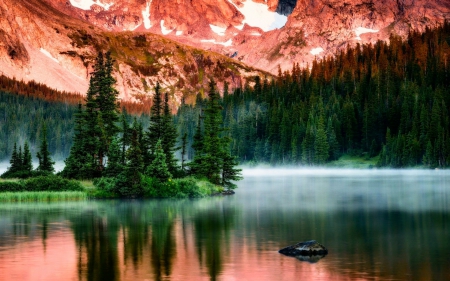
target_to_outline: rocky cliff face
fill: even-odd
[[[379,39],[387,41],[391,33],[404,36],[412,29],[422,30],[427,26],[433,26],[450,18],[450,0],[349,0],[344,1],[330,0],[178,0],[174,1],[154,0],[96,0],[45,0],[58,9],[103,28],[116,31],[125,30],[145,31],[163,35],[179,42],[229,55],[246,63],[275,73],[279,64],[284,68],[291,68],[293,61],[298,62],[305,66],[315,58],[330,55],[350,44],[374,42]]]
[[[180,103],[182,95],[189,101],[199,92],[203,92],[207,86],[210,77],[216,78],[220,87],[223,81],[229,82],[231,87],[240,86],[246,78],[256,75],[264,76],[268,74],[253,69],[239,62],[216,53],[186,46],[152,33],[107,31],[104,27],[97,27],[88,22],[77,19],[75,14],[68,16],[67,12],[74,13],[72,6],[65,3],[62,8],[57,5],[51,6],[43,0],[0,0],[0,73],[26,81],[35,80],[59,90],[86,93],[89,77],[95,57],[99,51],[111,50],[113,57],[116,61],[114,74],[117,80],[117,86],[121,98],[129,100],[138,100],[150,96],[157,81],[161,83],[163,89],[172,95],[174,104]],[[94,5],[91,9],[95,10],[98,5]]]

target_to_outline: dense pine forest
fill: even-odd
[[[319,165],[338,158],[343,154],[364,155],[371,157],[380,154],[379,166],[404,167],[422,165],[433,167],[447,167],[450,163],[450,132],[448,110],[450,102],[450,23],[435,29],[427,29],[424,33],[412,32],[406,40],[392,36],[389,43],[379,42],[374,45],[358,45],[341,52],[334,57],[314,61],[310,68],[302,69],[295,62],[291,71],[279,72],[278,79],[271,81],[257,78],[242,89],[237,89],[231,94],[225,85],[222,102],[224,123],[231,129],[226,133],[232,138],[231,151],[242,162],[251,161],[259,163]],[[178,129],[192,140],[196,123],[205,101],[199,96],[195,106],[183,104],[177,116]]]
[[[392,35],[389,43],[379,42],[373,45],[360,45],[349,47],[335,56],[315,61],[308,68],[301,68],[295,62],[291,71],[280,71],[276,79],[263,79],[256,77],[244,86],[231,92],[226,84],[218,101],[221,107],[224,127],[229,128],[221,134],[230,137],[230,151],[242,163],[253,163],[320,165],[336,159],[346,154],[370,157],[379,156],[378,166],[395,167],[408,167],[422,165],[429,167],[447,167],[450,163],[450,123],[448,114],[450,74],[450,23],[445,23],[434,29],[428,29],[423,33],[411,32],[406,40]],[[67,156],[73,134],[73,123],[77,100],[76,95],[62,103],[42,101],[35,96],[48,99],[57,95],[47,94],[44,85],[26,86],[22,82],[9,80],[3,76],[1,80],[2,89],[22,96],[2,92],[0,101],[2,120],[1,128],[0,157],[10,156],[14,142],[24,142],[27,135],[32,148],[35,140],[39,139],[41,123],[46,122],[49,133],[49,148],[52,153]],[[204,128],[204,113],[208,100],[199,94],[194,105],[182,103],[175,118],[178,133],[179,157],[184,162],[195,158],[195,134]],[[136,105],[129,106],[130,113],[150,113],[151,101],[147,101],[146,105],[140,108]],[[51,100],[61,100],[61,96]],[[129,124],[133,118],[127,118]]]

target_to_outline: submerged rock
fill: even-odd
[[[314,240],[309,240],[311,241],[301,242],[299,243],[279,250],[279,253],[289,256],[295,257],[304,256],[318,256],[322,257],[328,254],[328,250],[325,247]],[[316,260],[318,261],[320,258]],[[303,260],[305,259],[301,259],[299,260]]]
[[[232,190],[226,190],[222,192],[222,195],[233,195],[236,193]]]

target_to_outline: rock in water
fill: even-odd
[[[301,242],[299,243],[279,250],[279,253],[289,256],[295,257],[302,256],[314,256],[312,255],[323,256],[329,253],[328,252],[328,251],[325,247],[314,240],[309,240],[311,241]]]

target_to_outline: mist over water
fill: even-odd
[[[235,195],[191,200],[105,200],[74,203],[28,204],[0,204],[0,280],[25,280],[22,272],[30,272],[27,280],[35,280],[44,276],[46,280],[259,280],[450,280],[448,257],[450,250],[450,170],[360,170],[338,169],[268,169],[258,168],[243,170],[244,179],[238,183]],[[297,259],[280,255],[278,250],[289,245],[313,238],[328,248],[330,254],[314,263],[302,262]]]
[[[243,188],[238,192],[250,192],[247,186],[254,186],[253,192],[257,188],[256,198],[267,203],[266,206],[273,206],[273,200],[278,200],[281,204],[276,208],[290,208],[285,204],[291,203],[302,209],[329,211],[343,209],[351,210],[362,209],[368,210],[373,209],[386,209],[402,211],[422,211],[443,210],[450,211],[450,170],[413,170],[373,169],[362,170],[352,169],[300,168],[275,169],[255,168],[243,170]]]

